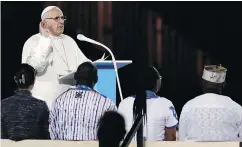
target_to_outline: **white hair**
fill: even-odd
[[[55,8],[62,12],[62,11],[59,7],[55,6],[49,6],[47,7],[42,11],[41,16],[41,20],[43,20],[44,16],[46,13],[54,8]]]

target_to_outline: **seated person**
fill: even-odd
[[[118,113],[113,111],[108,111],[110,112],[106,112],[101,118],[99,124],[98,132],[97,134],[99,142],[99,147],[119,147],[120,145],[121,140],[124,139],[125,134],[126,134],[124,118]]]
[[[187,140],[198,141],[242,141],[242,107],[231,99],[230,97],[222,95],[222,90],[225,84],[225,80],[227,69],[221,66],[209,65],[210,66],[205,66],[201,82],[202,89],[204,94],[200,95],[189,101],[184,105],[180,116],[179,133],[179,140],[183,141]]]
[[[49,112],[47,104],[43,101],[33,97],[32,98],[31,91],[34,85],[36,72],[34,68],[27,64],[21,64],[19,72],[17,72],[14,78],[18,88],[13,96],[2,100],[1,107],[1,139],[9,139],[17,141],[25,139],[49,139],[49,133],[48,129],[49,127],[48,120],[49,116]]]
[[[173,105],[171,101],[163,97],[161,97],[155,94],[160,90],[162,79],[162,78],[157,70],[153,67],[148,67],[145,74],[145,82],[146,89],[147,118],[147,123],[145,123],[144,128],[144,137],[145,137],[147,141],[172,141],[176,140],[176,127],[178,123],[177,117],[174,106]],[[133,106],[136,96],[131,96],[127,98],[126,98],[121,102],[119,106],[118,111],[119,112],[124,116],[126,124],[126,131],[130,130],[134,121],[133,116]]]
[[[97,69],[91,62],[83,62],[78,68],[74,76],[76,83],[76,88],[71,88],[62,94],[56,99],[52,105],[52,108],[50,112],[50,133],[51,139],[58,140],[77,140],[82,141],[97,140],[97,132],[98,122],[101,116],[107,111],[117,111],[116,105],[112,101],[111,99],[107,98],[99,93],[93,89],[94,86],[98,80]]]

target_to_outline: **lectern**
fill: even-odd
[[[111,99],[116,105],[116,75],[114,67],[113,61],[95,61],[94,64],[97,67],[98,71],[98,81],[95,86],[94,89],[103,95]],[[69,75],[60,76],[59,78],[59,82],[62,84],[66,84],[74,86],[75,84],[74,75],[75,71],[68,74]],[[132,61],[130,60],[118,60],[116,61],[117,67],[118,69],[123,67],[127,65],[132,63]]]
[[[98,81],[95,86],[94,89],[103,95],[113,100],[113,101],[116,105],[116,76],[114,68],[113,61],[98,61],[94,63],[98,70]],[[132,63],[132,61],[130,60],[118,60],[116,61],[117,67],[118,69],[123,67],[127,65]],[[120,83],[122,83],[121,81]]]

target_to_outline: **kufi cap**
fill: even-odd
[[[226,75],[227,69],[223,67],[220,65],[221,66],[213,65],[208,65],[204,67],[204,69],[202,79],[203,79],[210,82],[217,83],[221,83],[225,82]]]

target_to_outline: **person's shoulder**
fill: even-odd
[[[184,106],[186,105],[187,106],[193,105],[195,103],[200,103],[200,101],[204,101],[205,100],[206,102],[206,99],[204,99],[210,97],[209,94],[202,94],[200,95],[199,95],[187,101]]]
[[[240,104],[233,100],[229,97],[226,96],[226,97],[228,101],[228,103],[226,104],[228,104],[230,108],[234,108],[236,110],[241,112],[242,115],[242,106]]]
[[[13,99],[14,97],[12,95],[11,97],[3,98],[5,99],[1,100],[1,104],[2,106],[6,103],[7,103]]]
[[[29,37],[26,41],[26,42],[31,41],[38,41],[40,37],[40,33],[36,33],[38,34],[35,34]]]
[[[119,106],[123,105],[127,105],[129,103],[133,103],[135,99],[135,96],[130,96],[125,98],[120,102]]]
[[[58,101],[59,100],[66,99],[65,95],[67,95],[67,94],[77,90],[76,88],[70,88],[60,94],[54,101],[54,103]]]
[[[97,93],[97,96],[101,99],[109,101],[107,102],[112,102],[112,100],[104,95],[94,90],[91,91],[94,92],[96,95]]]
[[[40,33],[36,33],[38,34],[35,34],[31,36],[25,41],[24,46],[25,47],[29,46],[30,45],[37,44],[40,38]]]
[[[125,98],[124,97],[123,101],[120,102],[134,101],[135,100],[135,96],[129,96]]]
[[[42,104],[46,102],[45,101],[32,96],[31,95],[30,99],[35,102],[38,103]]]
[[[188,112],[194,105],[195,107],[195,105],[199,99],[202,99],[200,98],[204,97],[204,95],[201,95],[197,96],[189,100],[183,105],[182,110],[183,114],[184,112]]]
[[[127,111],[131,111],[131,110],[133,107],[134,102],[135,98],[135,96],[130,96],[125,98],[119,103],[118,107],[118,111],[121,113],[126,113]]]
[[[48,107],[46,102],[43,100],[33,97],[31,97],[31,101],[33,102],[33,105],[38,106],[44,108]]]
[[[116,104],[110,99],[112,98],[107,97],[100,93],[94,90],[91,91],[94,93],[95,93],[95,95],[99,100],[105,102],[103,103],[110,104],[110,103],[114,105]]]
[[[151,99],[155,101],[155,103],[164,104],[169,105],[173,105],[172,101],[167,98],[163,97],[158,96],[160,97],[157,98]]]
[[[32,105],[36,107],[43,107],[47,106],[46,102],[37,98],[36,98],[32,96],[28,96],[24,97],[20,97],[20,100],[21,98],[23,103],[25,101],[29,104],[27,105]],[[2,106],[4,106],[6,104],[13,103],[19,99],[16,99],[17,97],[13,95],[13,96],[7,98],[2,100]]]

